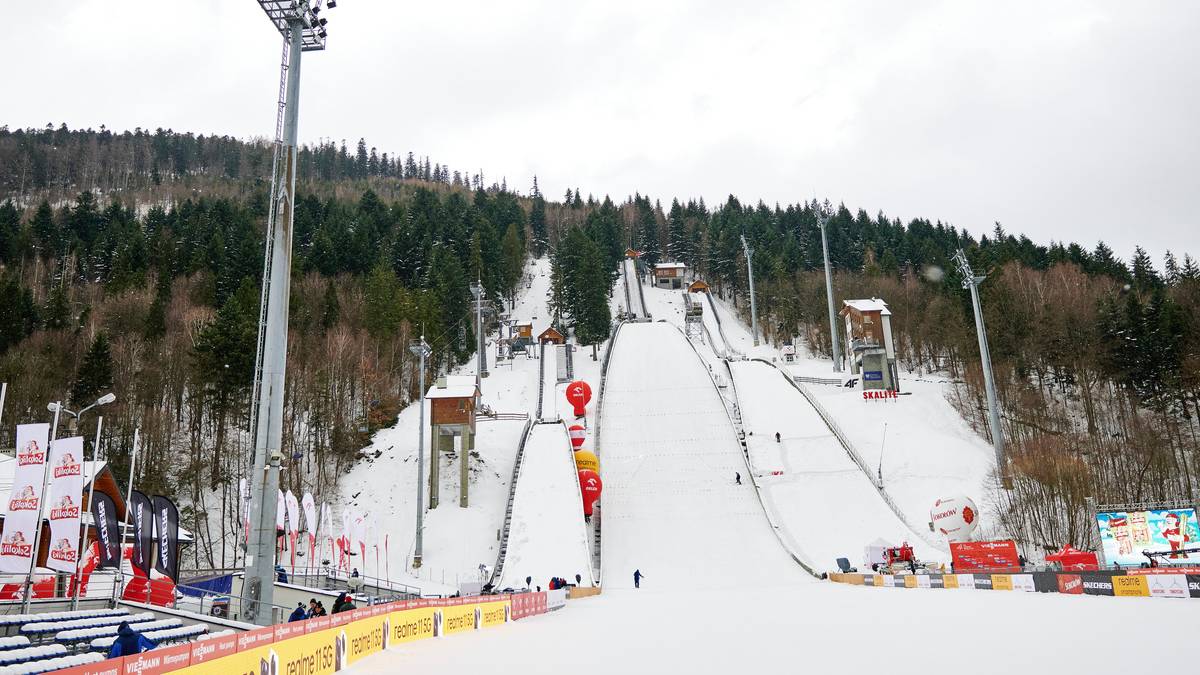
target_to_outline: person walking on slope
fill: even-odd
[[[735,481],[737,485],[741,485],[741,479],[740,472],[735,472]]]
[[[781,441],[781,435],[778,431],[777,433],[776,431],[775,436],[777,443],[780,443]]]
[[[634,578],[635,588],[640,588],[640,583],[641,579],[645,576],[640,571],[640,569],[636,569],[633,576]]]

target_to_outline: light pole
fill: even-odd
[[[432,351],[422,335],[419,341],[414,341],[410,346],[410,351],[420,359],[419,372],[420,418],[419,423],[417,493],[416,530],[413,563],[413,568],[420,568],[422,564],[423,548],[423,513],[425,508],[423,484],[424,478],[424,444],[425,422],[425,367],[426,359]]]
[[[251,486],[250,519],[251,535],[248,542],[242,600],[242,620],[264,626],[274,622],[269,609],[263,612],[261,605],[272,606],[274,586],[276,497],[282,458],[282,436],[294,195],[297,152],[298,102],[301,58],[302,52],[324,50],[326,40],[325,19],[318,17],[324,0],[257,0],[260,6],[283,38],[276,121],[271,191],[265,240],[266,244],[260,310],[258,345],[252,397],[251,425],[254,435],[253,467],[248,481]],[[335,0],[328,0],[327,7],[335,7]]]
[[[753,346],[759,346],[759,333],[758,329],[752,259],[754,249],[749,246],[743,234],[739,237],[742,243],[747,264],[748,272],[749,290],[751,306],[752,332]]]
[[[881,442],[881,446],[879,462],[877,472],[877,480],[879,489],[883,487],[882,468],[883,454],[886,442],[886,437],[887,423],[885,420],[883,431],[883,438]]]
[[[841,352],[838,334],[832,284],[832,278],[826,231],[829,218],[822,212],[818,212],[818,222],[821,234],[827,295],[827,302],[831,336],[831,349],[834,372],[842,372]]]
[[[476,283],[471,285],[470,289],[476,304],[476,323],[478,358],[477,385],[481,386],[481,378],[488,378],[487,363],[485,349],[484,330],[482,322],[482,301],[486,292],[478,278]]]
[[[978,286],[987,276],[975,276],[963,250],[959,248],[953,257],[963,278],[962,287],[970,291],[974,314],[987,399],[991,435],[998,469],[1004,482],[1007,483],[1007,472],[1004,455],[1004,443],[992,368],[984,323],[978,290]]]

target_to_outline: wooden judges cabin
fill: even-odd
[[[675,262],[665,262],[656,264],[653,271],[654,281],[656,287],[665,289],[678,290],[683,287],[683,279],[686,268],[685,263]]]
[[[549,344],[560,345],[565,343],[565,338],[563,334],[551,326],[547,328],[539,334],[537,340],[539,344]]]
[[[850,359],[851,373],[861,374],[863,390],[874,389],[898,391],[898,376],[894,343],[891,328],[891,313],[886,303],[878,298],[845,300],[840,312],[845,324],[846,352]]]
[[[457,454],[460,464],[460,507],[468,507],[468,458],[474,447],[476,431],[476,409],[480,391],[474,375],[451,375],[438,378],[434,386],[424,395],[429,402],[431,434],[430,491],[430,508],[437,508],[439,483],[438,472],[443,455]],[[456,449],[456,437],[460,441]]]

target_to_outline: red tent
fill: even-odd
[[[1059,564],[1063,570],[1098,570],[1098,559],[1096,553],[1076,550],[1068,544],[1057,553],[1045,556],[1047,561]]]

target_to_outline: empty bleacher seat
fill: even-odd
[[[65,655],[68,651],[65,646],[57,644],[47,644],[16,649],[0,652],[0,665],[6,665],[22,663]]]
[[[29,646],[30,642],[28,638],[24,636],[10,636],[8,637],[0,637],[0,650],[7,650],[21,648]]]
[[[0,667],[0,675],[35,675],[72,667],[80,666],[105,660],[105,656],[98,653],[83,653],[71,655],[61,656],[18,664]]]
[[[143,636],[162,645],[177,642],[190,640],[207,632],[207,625],[202,624],[193,625],[148,632],[144,632]],[[116,639],[116,635],[92,639],[89,647],[94,651],[108,651]]]
[[[73,629],[58,632],[55,636],[55,641],[60,643],[67,644],[89,640],[100,637],[113,636],[117,635],[118,625],[110,625],[96,627]],[[130,622],[130,628],[141,633],[179,627],[183,625],[181,620],[174,618],[135,623]]]
[[[82,628],[87,628],[120,624],[122,622],[136,623],[154,620],[154,615],[148,611],[134,615],[120,615],[75,619],[63,621],[38,621],[27,624],[21,627],[20,632],[25,635],[32,636],[40,636],[61,631]]]
[[[22,625],[33,622],[59,621],[102,617],[123,615],[128,614],[128,609],[122,608],[115,609],[94,609],[28,614],[0,615],[0,628],[5,628]]]

